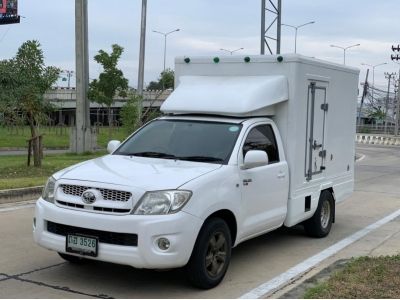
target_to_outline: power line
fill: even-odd
[[[0,44],[2,42],[8,33],[11,28],[12,27],[8,26],[5,32],[0,39]]]

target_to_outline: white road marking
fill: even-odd
[[[333,245],[313,256],[307,259],[274,278],[262,284],[250,291],[240,297],[242,299],[257,299],[276,291],[290,282],[294,280],[324,260],[337,253],[346,247],[362,238],[371,232],[386,224],[396,218],[400,216],[400,209],[395,212],[370,225]]]
[[[364,154],[360,154],[362,155],[355,161],[358,162],[359,162],[363,160],[366,156]]]
[[[12,206],[0,207],[0,213],[3,212],[15,211],[16,210],[28,208],[32,208],[36,205],[33,203],[27,203],[29,204],[24,204]]]

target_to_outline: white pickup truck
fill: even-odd
[[[307,233],[314,237],[324,237],[329,233],[335,218],[335,205],[352,192],[354,183],[354,143],[358,70],[297,55],[278,56],[176,58],[176,89],[160,108],[165,115],[150,122],[139,129],[123,142],[111,141],[108,146],[109,155],[75,165],[58,172],[49,178],[41,198],[37,201],[34,223],[34,239],[39,245],[57,252],[67,261],[78,262],[85,258],[151,269],[186,267],[190,281],[199,288],[212,288],[222,280],[230,262],[231,248],[246,240],[283,226],[293,226],[302,222]]]

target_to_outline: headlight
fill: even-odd
[[[134,210],[134,214],[141,215],[159,215],[170,214],[178,212],[187,202],[190,198],[193,193],[189,191],[173,190],[168,190],[166,191],[160,191],[148,192],[143,196]]]
[[[42,194],[42,198],[47,201],[51,203],[54,203],[54,196],[55,186],[56,180],[52,177],[50,177],[47,182],[43,190]]]

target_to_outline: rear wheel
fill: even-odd
[[[323,191],[320,196],[319,203],[317,209],[312,218],[304,222],[304,226],[305,230],[308,235],[313,237],[320,238],[324,237],[328,235],[331,229],[334,217],[334,210],[335,212],[334,205],[335,205],[333,196],[332,196],[331,192],[327,191]]]
[[[85,260],[84,258],[67,254],[62,253],[58,252],[59,256],[65,260],[71,263],[76,264],[80,264],[84,262]]]
[[[204,289],[209,289],[218,285],[224,277],[230,262],[232,244],[230,231],[225,221],[219,218],[212,218],[205,223],[198,236],[190,259],[188,264],[186,267],[189,280],[195,286]]]

